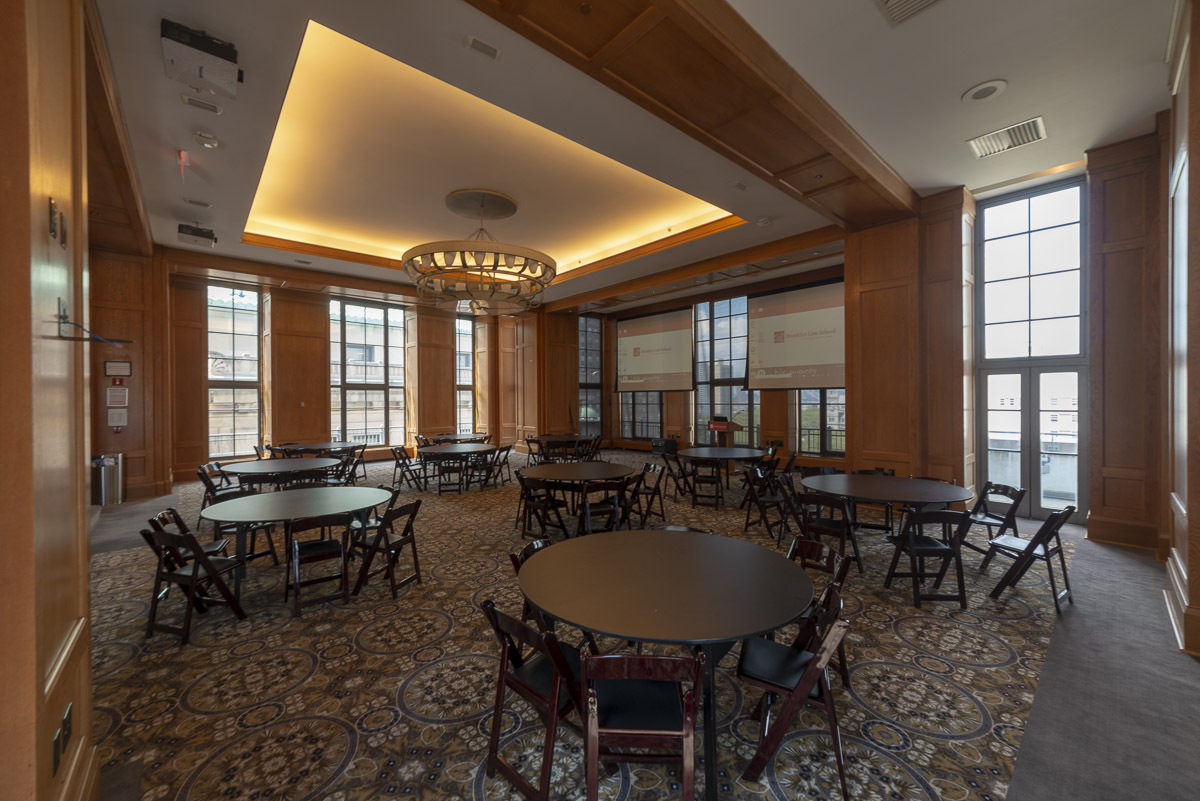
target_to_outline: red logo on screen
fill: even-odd
[[[785,331],[774,331],[774,343],[779,344],[785,342]]]
[[[636,357],[640,356],[640,351],[641,351],[640,347],[635,347],[633,350],[633,356]]]

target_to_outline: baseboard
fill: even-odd
[[[1093,514],[1088,517],[1086,523],[1086,538],[1089,540],[1156,551],[1158,542],[1158,527],[1153,524],[1113,518],[1100,517]]]

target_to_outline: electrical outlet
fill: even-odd
[[[62,747],[65,751],[71,738],[72,732],[72,721],[73,703],[68,703],[61,720],[62,742]]]
[[[62,753],[62,731],[60,729],[55,731],[53,738],[53,751],[52,776],[57,775],[60,764]]]

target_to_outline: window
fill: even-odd
[[[695,359],[696,381],[695,404],[695,439],[698,444],[717,444],[717,434],[708,430],[708,422],[715,417],[724,417],[744,428],[732,435],[731,445],[757,445],[759,441],[758,416],[759,392],[745,389],[747,348],[747,298],[743,297],[698,304],[695,308]]]
[[[799,422],[797,427],[799,440],[799,451],[804,454],[818,456],[844,456],[846,428],[845,421],[845,390],[841,388],[799,390]]]
[[[253,447],[260,444],[261,420],[260,347],[259,296],[257,290],[234,289],[220,286],[209,286],[207,293],[208,454],[210,458],[226,457],[253,454]]]
[[[330,304],[331,439],[369,445],[403,445],[405,440],[404,336],[404,313],[402,308],[334,300]]]
[[[474,408],[473,338],[474,325],[472,316],[458,317],[455,322],[456,405],[457,433],[471,433],[475,431]]]
[[[579,411],[579,434],[586,437],[597,436],[602,432],[601,344],[601,321],[598,317],[580,316],[578,322]]]
[[[621,393],[621,413],[622,439],[642,439],[661,438],[663,434],[662,419],[663,393],[655,391]]]
[[[1081,187],[1076,184],[1062,189],[984,207],[983,212],[983,360],[1079,355],[1081,351]]]

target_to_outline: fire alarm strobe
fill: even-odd
[[[235,97],[237,85],[243,78],[237,64],[237,51],[233,44],[208,36],[205,32],[194,30],[162,18],[161,23],[161,35],[165,70],[168,77],[181,82],[199,91],[208,92],[231,98]]]
[[[185,224],[179,224],[178,229],[178,235],[179,241],[188,244],[200,246],[214,247],[217,243],[217,238],[212,230]]]

